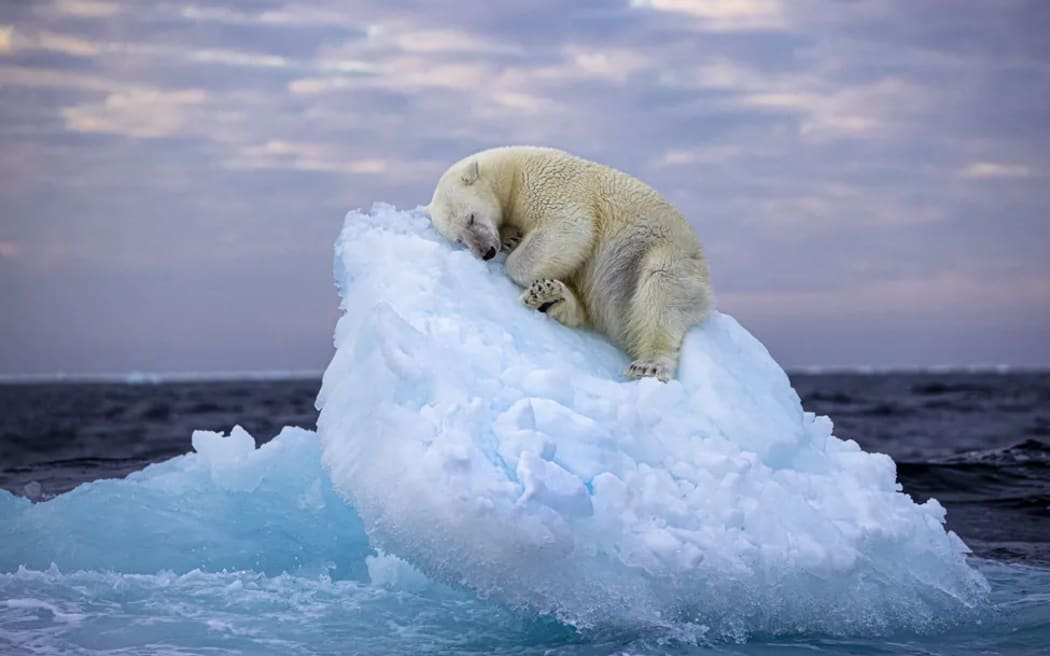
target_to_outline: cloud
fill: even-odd
[[[188,48],[176,45],[95,40],[57,32],[37,31],[20,33],[14,41],[14,47],[19,50],[54,52],[81,58],[90,59],[107,56],[166,59],[207,65],[216,64],[239,67],[277,69],[285,69],[295,67],[297,63],[279,55],[255,52],[210,48]]]
[[[68,129],[75,132],[111,133],[144,138],[164,137],[180,134],[187,128],[191,116],[190,109],[207,101],[207,94],[200,90],[167,91],[152,89],[133,89],[110,94],[101,102],[74,106],[62,110]]]
[[[127,86],[118,81],[104,75],[83,73],[51,69],[36,69],[32,68],[0,65],[0,75],[6,85],[42,89],[85,91],[110,91]]]
[[[296,95],[308,96],[319,95],[340,91],[352,88],[355,84],[355,80],[350,77],[344,77],[331,76],[327,77],[314,77],[302,78],[294,80],[287,85],[290,92]]]
[[[873,320],[887,317],[959,312],[959,299],[968,299],[969,303],[962,308],[967,312],[1012,313],[1023,307],[1038,307],[1050,293],[1050,279],[1019,280],[1011,294],[1004,294],[1000,283],[975,277],[966,272],[949,272],[919,279],[871,280],[852,285],[852,292],[844,296],[839,289],[765,292],[734,292],[722,295],[722,299],[732,299],[731,303],[740,307],[746,306],[753,311],[767,316],[800,309],[813,318],[831,320],[839,316],[865,317]]]
[[[306,171],[353,174],[382,174],[388,171],[388,162],[381,159],[350,159],[339,149],[323,143],[291,142],[280,140],[271,140],[261,144],[241,147],[228,164],[233,169],[259,169]]]
[[[119,7],[116,3],[91,0],[58,0],[56,7],[58,12],[70,16],[97,18],[109,17],[119,13]]]
[[[960,170],[959,175],[964,178],[971,179],[1019,179],[1035,177],[1036,173],[1029,167],[1024,165],[996,162],[987,162],[983,161],[972,163]]]
[[[235,66],[281,69],[291,67],[291,62],[283,56],[214,49],[208,49],[180,54],[190,60],[207,64],[214,63]],[[156,51],[160,54],[171,54],[170,52]]]
[[[721,163],[739,157],[742,151],[740,146],[730,144],[728,145],[715,146],[692,149],[673,149],[665,152],[656,159],[655,164],[660,167],[692,166],[699,164],[708,164]]]
[[[646,57],[634,51],[622,48],[588,48],[576,46],[571,46],[565,50],[570,75],[610,80],[618,82],[624,82],[633,76],[652,67],[652,63]]]
[[[13,45],[17,50],[41,50],[60,53],[76,57],[91,57],[96,56],[106,49],[104,45],[91,40],[67,34],[46,31],[30,32],[20,31]]]
[[[923,89],[905,80],[890,78],[843,88],[824,88],[824,84],[810,86],[809,90],[793,91],[786,89],[763,93],[749,93],[742,98],[741,103],[744,107],[784,109],[798,111],[803,117],[799,132],[805,138],[820,139],[843,137],[887,137],[890,133],[906,131],[922,121],[913,120],[928,104],[928,97]]]
[[[716,32],[746,30],[773,30],[785,28],[786,24],[784,8],[779,0],[630,0],[630,7],[678,14],[698,20],[704,29]]]
[[[369,46],[376,47],[391,46],[403,52],[412,53],[468,54],[478,56],[502,53],[516,53],[522,51],[517,46],[480,34],[475,34],[461,30],[444,28],[416,28],[395,24],[393,25],[372,25],[367,34]]]
[[[7,25],[0,25],[0,53],[4,53],[11,52],[13,47],[13,37],[14,31],[13,26]]]
[[[353,24],[351,12],[334,8],[304,6],[304,2],[299,6],[285,6],[280,9],[270,9],[254,12],[240,11],[223,7],[192,5],[184,6],[177,11],[178,15],[187,20],[197,22],[213,22],[235,24],[291,26],[313,26],[339,24]]]

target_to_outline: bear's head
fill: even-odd
[[[465,245],[477,256],[486,260],[492,259],[501,249],[499,230],[502,213],[499,201],[491,186],[483,180],[477,159],[452,166],[440,179],[431,202],[426,209],[436,229],[449,240]]]

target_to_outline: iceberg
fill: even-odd
[[[343,312],[335,332],[335,351],[317,400],[322,461],[334,487],[357,512],[373,546],[412,564],[432,580],[463,586],[512,608],[553,616],[577,628],[702,626],[711,635],[806,633],[864,634],[926,629],[970,615],[989,594],[985,579],[967,564],[968,547],[944,527],[945,511],[935,499],[918,505],[898,486],[893,460],[833,435],[831,420],[805,412],[786,375],[758,340],[727,314],[717,314],[686,337],[677,381],[623,380],[627,357],[595,332],[567,328],[519,304],[519,291],[502,270],[502,257],[485,263],[440,237],[422,212],[378,204],[370,212],[350,212],[335,248],[335,274]]]

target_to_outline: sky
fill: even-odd
[[[818,1],[814,0],[432,1],[425,2],[16,0],[0,3],[0,374],[320,370],[330,358],[338,300],[332,281],[332,246],[346,211],[384,201],[405,209],[427,204],[438,176],[451,163],[481,148],[512,144],[551,145],[625,170],[657,188],[688,217],[705,244],[720,309],[737,317],[787,367],[1050,365],[1050,5],[1039,0]]]

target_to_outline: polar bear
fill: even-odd
[[[714,308],[707,264],[697,235],[675,208],[648,184],[617,170],[552,148],[514,146],[484,150],[455,163],[442,175],[426,211],[438,231],[449,240],[465,245],[477,256],[489,261],[501,250],[508,253],[505,265],[508,276],[524,289],[521,302],[571,327],[590,326],[612,339],[634,359],[624,374],[632,378],[655,377],[666,383],[675,373],[682,341],[689,328],[702,322]]]

